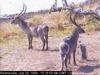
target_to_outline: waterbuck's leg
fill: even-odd
[[[67,54],[65,58],[65,64],[67,70],[67,62],[69,58]]]
[[[76,63],[75,52],[76,54],[76,48],[73,52],[73,53],[74,65],[78,65]]]
[[[29,48],[27,49],[32,49],[33,48],[32,43],[32,39],[34,39],[30,36],[28,36]]]
[[[48,36],[49,35],[45,36],[45,40],[46,46],[46,50],[48,50]]]
[[[45,44],[45,40],[42,36],[41,39],[43,43],[42,51],[43,49],[44,51]]]
[[[69,63],[67,64],[70,64],[71,55],[69,55],[68,59],[69,57]]]
[[[61,58],[62,66],[61,71],[65,70],[64,69],[64,67],[65,61],[64,56],[65,55],[61,54]]]

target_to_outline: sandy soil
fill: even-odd
[[[40,40],[37,39],[33,41],[34,50],[33,48],[33,50],[29,50],[27,49],[28,45],[26,40],[28,39],[25,39],[16,43],[12,42],[11,42],[8,44],[1,46],[0,47],[0,70],[3,71],[1,70],[6,71],[4,70],[13,71],[60,71],[61,69],[61,62],[59,53],[58,48],[58,46],[63,37],[51,37],[53,36],[49,37],[49,50],[47,51],[41,51],[42,44]],[[79,65],[75,66],[73,64],[73,58],[71,61],[71,65],[69,65],[70,69],[73,71],[73,75],[100,75],[100,44],[100,32],[93,32],[89,33],[86,33],[81,35],[79,39],[79,40],[83,40],[82,41],[86,46],[87,44],[87,53],[88,61],[81,60],[80,51],[79,47],[78,45],[76,56],[77,64]]]

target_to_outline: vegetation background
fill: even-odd
[[[35,13],[31,13],[31,17],[27,18],[29,19],[24,19],[28,22],[32,23],[33,26],[41,24],[46,24],[50,27],[49,34],[49,44],[51,44],[50,47],[51,48],[50,51],[46,52],[41,51],[37,50],[33,50],[31,51],[27,50],[28,45],[26,36],[25,35],[21,29],[16,25],[12,25],[9,21],[1,23],[0,24],[0,66],[0,70],[36,70],[60,70],[60,59],[58,58],[59,54],[57,50],[58,49],[58,45],[62,38],[63,38],[69,35],[74,27],[70,21],[69,20],[69,12],[62,9],[61,12],[57,12],[47,13],[43,14],[42,10],[40,13],[33,14]],[[86,32],[81,39],[87,45],[88,45],[87,49],[89,58],[97,61],[90,61],[85,63],[78,63],[81,65],[86,65],[85,67],[81,66],[83,72],[84,70],[86,74],[87,70],[89,74],[95,75],[99,75],[98,73],[100,70],[100,60],[99,54],[100,56],[100,42],[98,41],[100,37],[98,32],[96,31],[100,31],[100,19],[96,18],[96,15],[89,15],[87,16],[79,15],[76,20],[79,24],[83,24],[83,28],[84,28]],[[84,4],[84,5],[83,9],[86,10],[94,9],[99,6],[100,6],[100,0],[88,0],[82,4]],[[41,48],[40,41],[35,38],[34,38],[33,42],[33,46],[36,48]],[[75,73],[77,72],[77,74],[82,74],[77,71],[76,70],[77,68],[74,67],[73,70],[75,70]],[[75,7],[79,7],[79,4],[70,4]],[[92,73],[95,71],[91,71],[95,68],[97,68],[96,73]],[[96,66],[93,66],[93,64],[96,64]],[[77,57],[79,58],[80,56],[78,55]],[[66,26],[64,25],[66,22]],[[90,33],[90,35],[87,34]],[[81,61],[77,59],[79,61],[77,62]],[[98,35],[97,37],[95,36]],[[56,62],[55,60],[56,57]],[[29,16],[28,14],[27,16]],[[91,65],[92,63],[92,67]],[[46,65],[46,69],[45,67]],[[79,51],[79,48],[78,49]],[[54,49],[56,50],[53,50]]]

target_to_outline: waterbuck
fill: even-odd
[[[72,16],[72,13],[70,13],[71,15],[70,16],[70,20],[73,24],[75,27],[71,35],[71,36],[64,38],[63,40],[59,45],[59,49],[61,57],[62,62],[62,66],[61,70],[64,70],[64,64],[67,69],[67,63],[69,58],[69,65],[70,63],[71,54],[73,53],[74,65],[76,65],[75,53],[76,53],[77,42],[79,37],[79,33],[85,33],[84,29],[78,24],[77,24],[75,20],[76,18],[76,14],[78,13],[75,13],[73,20],[71,16]]]
[[[23,20],[21,17],[26,11],[26,7],[27,8],[25,4],[23,4],[23,10],[13,19],[11,23],[14,24],[18,24],[21,29],[27,34],[27,38],[28,38],[29,45],[28,49],[32,49],[33,48],[32,43],[33,36],[34,37],[38,37],[42,40],[43,44],[42,50],[48,50],[48,35],[49,27],[47,25],[43,24],[34,26],[29,26],[32,24],[30,23],[29,23]]]

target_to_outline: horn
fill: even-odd
[[[27,9],[27,8],[26,4],[22,4],[24,5],[24,10],[23,14],[25,14]]]
[[[72,20],[72,16],[73,12],[71,10],[70,12],[70,20],[75,26],[79,26],[78,25],[75,20],[76,16],[77,13],[74,14],[74,18]]]
[[[27,8],[25,4],[23,2],[23,7],[22,11],[18,14],[18,17],[25,13]]]

